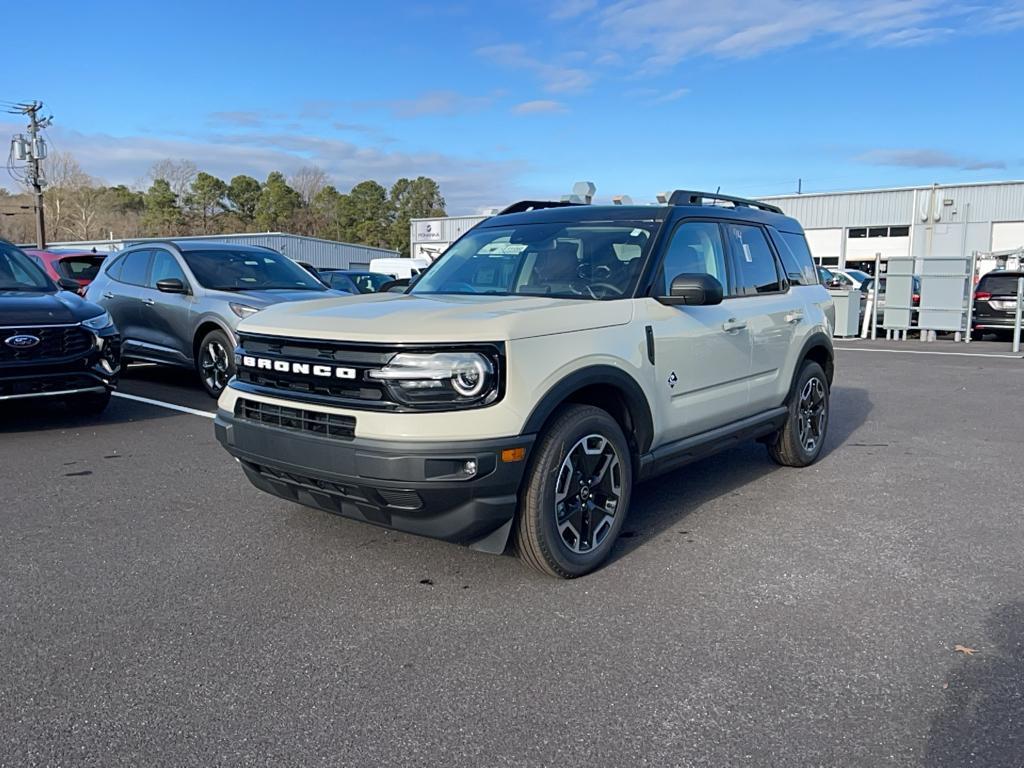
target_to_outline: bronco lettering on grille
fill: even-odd
[[[356,372],[354,368],[293,362],[284,360],[275,360],[247,355],[243,355],[240,362],[243,367],[302,375],[309,375],[317,377],[326,378],[356,379]]]

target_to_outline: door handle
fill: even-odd
[[[722,328],[724,332],[731,333],[741,331],[747,329],[747,322],[738,320],[735,318],[730,318],[723,323]]]
[[[149,298],[145,298],[141,300],[143,304],[147,305],[148,306],[152,306],[156,303],[153,299]]]
[[[804,317],[803,313],[798,311],[794,311],[789,313],[785,315],[785,321],[790,324],[795,324],[800,322]]]
[[[105,292],[101,295],[106,299],[111,299],[111,300],[115,298],[114,296],[115,295],[110,292]]]

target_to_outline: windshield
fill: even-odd
[[[861,283],[871,278],[870,275],[862,271],[854,269],[849,269],[844,271],[848,276],[857,282]]]
[[[183,257],[198,282],[207,289],[230,291],[286,289],[324,291],[327,287],[291,259],[273,251],[225,250],[206,251],[184,251]]]
[[[97,274],[103,261],[103,256],[85,255],[87,256],[75,256],[61,259],[59,262],[59,270],[61,274],[68,278],[77,279],[93,280]]]
[[[26,291],[37,292],[44,291],[51,292],[55,290],[54,284],[31,259],[15,247],[4,243],[0,243],[0,291]]]
[[[989,273],[982,277],[977,286],[977,290],[990,293],[996,295],[1017,295],[1018,279],[1024,275],[1020,273],[1011,273],[995,274]]]
[[[631,296],[639,278],[643,261],[657,228],[654,222],[524,223],[516,226],[482,228],[470,232],[445,252],[411,289],[412,294],[454,294],[533,295],[563,298],[608,300]]]
[[[348,273],[348,276],[362,293],[370,293],[379,291],[384,284],[390,282],[395,279],[388,275],[377,273]]]

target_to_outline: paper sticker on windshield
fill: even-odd
[[[747,263],[752,263],[753,259],[750,247],[748,243],[743,243],[742,245],[744,253],[744,257]]]
[[[642,229],[636,228],[631,231],[630,236],[633,237],[637,237],[646,232]]]

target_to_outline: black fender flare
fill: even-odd
[[[627,432],[627,438],[633,443],[638,455],[646,453],[653,439],[653,419],[650,405],[642,388],[633,377],[623,370],[610,365],[592,365],[572,372],[560,380],[547,391],[534,407],[526,421],[523,432],[527,434],[538,434],[552,414],[576,392],[587,387],[598,385],[612,386],[622,394],[629,417],[633,424],[632,435]]]
[[[793,374],[792,379],[791,388],[795,383],[796,379],[803,361],[807,359],[812,349],[820,347],[826,351],[830,365],[825,365],[825,371],[828,378],[829,387],[831,386],[833,378],[834,356],[834,346],[832,340],[827,334],[822,331],[815,331],[809,335],[802,345]]]

